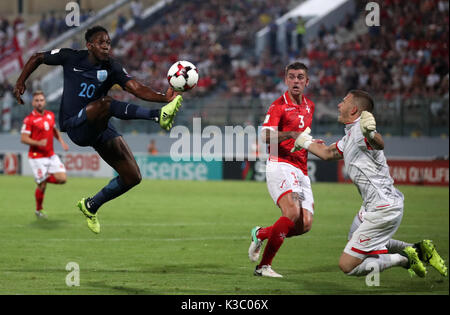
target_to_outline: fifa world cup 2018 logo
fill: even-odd
[[[368,27],[379,26],[380,26],[380,5],[376,2],[368,2],[365,7],[365,11],[369,11],[366,16],[365,22]]]

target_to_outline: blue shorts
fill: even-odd
[[[83,108],[78,115],[72,117],[64,121],[64,127],[69,137],[73,142],[79,146],[90,146],[97,150],[97,147],[111,139],[121,136],[111,123],[109,121],[106,129],[102,131],[98,131],[94,125],[88,123],[87,118],[86,110],[87,109]]]

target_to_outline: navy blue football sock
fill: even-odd
[[[121,195],[130,189],[131,187],[124,185],[119,175],[111,180],[108,184],[97,193],[94,197],[90,198],[87,205],[90,212],[95,214],[100,206],[105,203]]]
[[[154,110],[150,109],[140,106],[129,103],[117,101],[118,100],[112,100],[110,104],[110,111],[111,115],[117,118],[124,120],[139,119],[152,120],[159,121],[160,111],[159,109]]]

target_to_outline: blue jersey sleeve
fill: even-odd
[[[125,89],[126,82],[134,78],[130,75],[128,73],[122,65],[118,62],[114,60],[111,64],[112,68],[112,72],[113,84],[118,84],[124,89]]]
[[[44,59],[43,63],[47,65],[64,65],[65,63],[69,58],[73,50],[68,48],[64,48],[60,49],[52,49],[54,50],[44,52]]]

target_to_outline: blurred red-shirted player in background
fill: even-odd
[[[47,216],[43,210],[43,203],[44,195],[47,183],[62,184],[66,183],[66,172],[65,167],[58,156],[54,153],[53,144],[53,136],[61,143],[64,150],[67,151],[68,147],[55,125],[55,117],[53,112],[45,110],[46,100],[43,91],[37,91],[33,93],[32,102],[33,110],[24,120],[21,132],[21,142],[30,146],[28,156],[30,165],[34,175],[37,186],[35,191],[36,207],[35,215],[39,218],[46,218]]]
[[[285,238],[303,234],[311,229],[314,211],[314,203],[310,180],[307,173],[307,160],[308,152],[304,150],[291,152],[298,135],[307,128],[311,126],[315,104],[304,95],[304,90],[309,83],[308,74],[308,68],[303,63],[294,62],[285,68],[285,80],[288,90],[270,106],[264,121],[262,131],[262,140],[269,145],[269,159],[267,160],[266,171],[267,187],[274,202],[281,210],[282,216],[271,226],[261,228],[257,226],[251,231],[252,241],[248,253],[251,261],[258,261],[263,241],[267,238],[268,242],[260,262],[256,267],[254,274],[258,276],[277,277],[283,277],[271,269],[272,261],[283,242]]]

